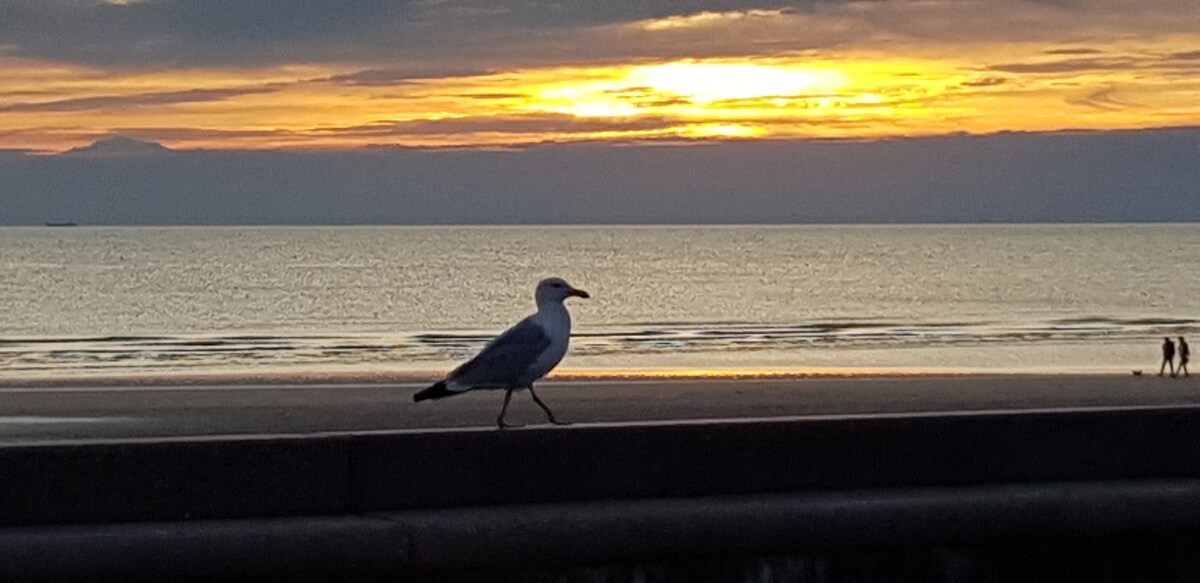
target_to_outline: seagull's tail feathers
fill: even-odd
[[[440,381],[420,391],[413,395],[413,402],[419,402],[425,400],[445,398],[459,393],[449,390],[446,385],[445,381]]]

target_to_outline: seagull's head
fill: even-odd
[[[591,296],[587,292],[573,287],[564,280],[560,278],[555,277],[545,279],[538,283],[535,294],[536,301],[540,305],[547,302],[553,302],[560,303],[569,297],[589,298]]]

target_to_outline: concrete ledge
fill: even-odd
[[[825,491],[872,488],[962,487],[1037,482],[1200,479],[1200,406],[1089,411],[894,415],[704,423],[682,423],[545,427],[506,431],[480,430],[148,441],[4,447],[0,450],[0,526],[346,515],[423,509]]]
[[[0,580],[394,580],[399,575],[417,576],[624,561],[815,553],[868,549],[924,549],[917,557],[936,556],[930,549],[952,547],[1090,541],[1106,536],[1114,549],[1134,540],[1144,548],[1190,549],[1200,534],[1200,406],[1098,410],[924,414],[531,428],[522,430],[413,431],[330,435],[152,440],[0,447]],[[1200,576],[1200,561],[1188,564],[1187,577]],[[956,554],[960,567],[974,559]]]
[[[313,439],[262,439],[174,440],[34,446],[0,447],[0,525],[48,524],[320,515],[340,514],[347,506],[348,440],[342,436]]]
[[[399,523],[366,517],[344,516],[327,518],[313,517],[227,521],[186,521],[150,523],[11,528],[0,531],[0,581],[253,581],[372,581],[378,576],[403,572],[408,562],[405,554],[407,531]]]
[[[40,581],[89,580],[157,581],[206,580],[394,580],[397,576],[653,560],[836,552],[845,550],[962,547],[1018,541],[1033,545],[1065,538],[1079,540],[1197,532],[1200,527],[1200,479],[1090,483],[1044,483],[986,487],[914,489],[532,505],[323,518],[267,519],[15,528],[0,529],[0,580]]]
[[[1030,484],[1015,486],[855,491],[851,492],[629,501],[612,503],[562,504],[386,514],[409,532],[407,560],[411,569],[437,571],[471,568],[504,568],[664,559],[689,559],[895,548],[964,547],[1025,540],[1196,532],[1200,525],[1200,480],[1176,481]]]
[[[904,414],[739,422],[650,424],[530,429],[521,431],[487,431],[356,436],[349,445],[350,512],[361,512],[505,504],[727,495],[823,490],[1000,484],[1005,483],[1200,477],[1200,406],[1106,410]]]

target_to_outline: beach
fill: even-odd
[[[1200,380],[1123,375],[878,375],[832,375],[803,378],[731,379],[559,380],[540,383],[538,393],[561,418],[579,425],[597,424],[955,412],[1200,405]],[[87,440],[244,435],[292,435],[462,428],[493,429],[503,393],[485,390],[437,401],[414,404],[410,396],[424,384],[394,383],[294,384],[246,383],[154,385],[148,384],[25,387],[10,385],[0,388],[0,443],[36,443]],[[526,393],[517,393],[509,410],[509,422],[544,425],[544,416]]]
[[[0,440],[21,441],[410,430],[494,426],[503,394],[486,392],[415,405],[410,396],[473,356],[500,332],[533,311],[533,285],[546,275],[560,275],[592,295],[568,302],[573,324],[570,351],[538,392],[562,418],[579,424],[773,417],[1193,403],[1194,382],[1156,379],[1162,339],[1200,334],[1200,274],[1185,269],[1200,244],[1198,225],[1123,225],[941,225],[472,227],[451,229],[411,227],[105,227],[0,229],[0,242],[8,253],[0,288],[8,307],[0,351]],[[509,412],[512,422],[543,423],[545,418],[527,395],[518,393]]]

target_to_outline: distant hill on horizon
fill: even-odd
[[[113,157],[154,155],[170,153],[174,151],[154,141],[141,140],[122,135],[115,135],[99,139],[89,145],[73,148],[63,153],[64,156],[90,157]]]

